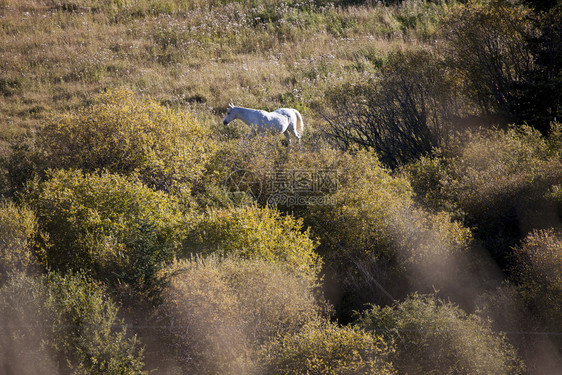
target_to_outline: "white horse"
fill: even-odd
[[[280,108],[273,112],[268,112],[260,110],[238,107],[230,104],[226,115],[222,123],[226,125],[235,119],[239,119],[251,127],[251,130],[247,138],[263,132],[269,131],[284,134],[289,145],[291,142],[289,133],[293,134],[297,139],[300,144],[300,141],[304,126],[301,114],[297,110],[290,108]]]

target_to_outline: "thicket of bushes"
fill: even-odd
[[[552,373],[560,368],[558,333],[561,327],[562,126],[554,120],[560,115],[560,6],[541,7],[542,13],[516,1],[394,2],[385,5],[322,1],[213,2],[150,0],[136,2],[75,0],[58,2],[51,11],[62,19],[61,30],[76,16],[89,25],[120,28],[121,39],[107,40],[107,50],[122,57],[110,66],[98,54],[66,71],[43,55],[20,67],[37,68],[38,82],[0,71],[0,93],[15,117],[17,99],[26,89],[41,90],[51,85],[104,82],[100,95],[87,94],[46,118],[39,107],[37,135],[20,140],[1,133],[0,156],[0,324],[0,367],[14,373],[135,374],[146,372],[221,374],[517,374]],[[286,148],[275,135],[241,141],[245,128],[219,125],[225,98],[235,91],[246,106],[275,107],[282,101],[303,111],[308,122],[303,144]],[[0,7],[0,11],[41,13],[46,3],[24,2]],[[136,75],[123,68],[136,58],[145,60],[129,69],[152,72],[130,86],[122,82]],[[0,31],[9,36],[26,28],[10,14]],[[321,36],[322,56],[309,57],[311,36]],[[247,54],[240,78],[225,66],[238,64],[242,52]],[[217,66],[226,69],[215,82],[191,73],[218,72]],[[165,96],[149,94],[165,81],[172,85]],[[536,332],[542,337],[506,335],[500,331]],[[181,93],[180,80],[194,82],[188,93]],[[345,44],[329,56],[324,52],[338,43]],[[154,63],[167,78],[155,79]],[[36,27],[49,30],[50,17]]]

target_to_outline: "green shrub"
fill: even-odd
[[[387,307],[374,306],[361,314],[358,325],[366,329],[381,333],[386,340],[396,342],[397,349],[390,359],[399,372],[416,374],[429,373],[480,374],[521,374],[524,368],[514,349],[507,341],[505,337],[492,331],[488,322],[475,315],[468,315],[457,306],[449,302],[444,302],[431,295],[426,296],[414,294],[404,300]]]
[[[295,219],[289,215],[284,215],[274,209],[252,205],[242,208],[212,210],[196,219],[184,244],[185,251],[194,253],[231,255],[248,259],[259,259],[284,263],[296,272],[315,278],[320,270],[321,260],[314,251],[316,244],[310,237],[308,231],[302,231],[302,220]]]
[[[314,236],[320,239],[319,251],[330,270],[329,275],[344,294],[351,293],[350,309],[360,309],[364,302],[388,301],[378,283],[392,294],[400,295],[411,287],[431,291],[433,284],[441,290],[466,283],[468,265],[457,260],[465,255],[471,238],[470,231],[452,219],[451,215],[444,213],[435,214],[416,207],[411,186],[406,178],[391,175],[374,154],[364,151],[351,153],[333,149],[324,142],[318,141],[294,150],[288,155],[269,143],[263,142],[247,149],[233,144],[216,154],[226,153],[222,159],[229,162],[209,169],[224,177],[226,188],[248,192],[248,196],[269,202],[278,194],[306,197],[314,196],[316,204],[294,205],[277,204],[277,208],[302,218]],[[316,173],[326,178],[326,186],[310,192],[298,192],[298,179],[287,178],[294,172]],[[230,171],[240,171],[239,180],[228,178]],[[449,275],[458,271],[454,281]],[[220,238],[216,234],[208,238]]]
[[[394,350],[392,346],[380,336],[370,334],[355,328],[347,326],[340,326],[330,323],[313,323],[303,327],[299,332],[286,334],[264,346],[260,354],[262,366],[266,374],[341,374],[394,374],[395,372],[389,360]]]
[[[117,318],[118,310],[114,303],[107,298],[105,289],[90,282],[83,276],[79,274],[62,277],[52,273],[47,279],[48,285],[48,295],[47,302],[53,333],[52,344],[62,357],[61,361],[68,360],[72,369],[77,373],[92,374],[139,374],[143,367],[142,350],[135,337],[128,338],[126,328],[119,326],[124,323]]]
[[[553,229],[532,231],[515,250],[513,256],[512,276],[517,283],[517,288],[524,302],[531,312],[545,329],[555,331],[562,327],[562,231]]]
[[[9,336],[4,336],[3,344],[19,348],[22,352],[15,352],[10,348],[1,356],[4,369],[31,369],[35,372],[86,374],[140,374],[144,366],[142,349],[136,337],[128,337],[126,328],[120,326],[124,323],[117,318],[118,308],[107,298],[105,290],[98,285],[90,283],[82,274],[70,274],[64,277],[54,274],[37,279],[24,277],[12,280],[0,290],[0,316],[4,317],[2,327]],[[35,361],[32,363],[24,363],[25,358]]]
[[[140,287],[149,285],[155,273],[163,262],[171,260],[181,241],[183,216],[177,201],[162,192],[152,190],[139,181],[108,173],[96,174],[86,174],[79,171],[66,171],[61,170],[50,172],[46,180],[38,183],[25,198],[36,213],[40,229],[49,235],[41,250],[41,259],[45,266],[57,271],[84,270],[96,278],[113,282],[120,281]]]
[[[307,205],[297,202],[291,204],[286,200],[277,200],[278,197],[320,197],[338,187],[336,172],[344,169],[349,158],[346,154],[331,147],[322,139],[314,138],[302,143],[298,148],[288,148],[281,145],[277,137],[265,136],[240,142],[236,141],[223,144],[210,163],[205,178],[209,187],[220,189],[215,197],[215,202],[209,201],[211,206],[245,205],[250,201],[276,206],[280,209],[295,210]]]
[[[34,214],[31,210],[18,207],[10,202],[0,202],[0,282],[7,278],[11,274],[18,272],[24,271],[36,262],[31,250],[32,245],[32,241],[37,231],[37,221]]]
[[[130,91],[118,90],[99,95],[91,106],[52,120],[42,129],[39,141],[53,167],[81,169],[88,172],[106,170],[116,174],[131,175],[136,174],[146,184],[153,188],[169,191],[190,189],[192,183],[200,178],[206,161],[213,146],[204,128],[189,114],[172,110],[162,106],[154,101],[140,98]]]
[[[0,157],[0,169],[2,185],[0,188],[1,194],[5,197],[14,197],[25,188],[26,184],[36,178],[42,177],[49,163],[44,154],[31,139],[23,137],[12,144],[10,151],[7,155]]]
[[[163,295],[163,302],[160,308],[162,317],[168,320],[170,328],[167,332],[172,334],[171,342],[184,369],[199,373],[218,373],[239,374],[250,373],[253,366],[253,354],[258,346],[283,332],[294,332],[308,322],[318,319],[321,305],[317,304],[314,294],[314,284],[307,279],[294,274],[287,266],[263,260],[247,260],[232,258],[209,257],[204,259],[184,260],[174,264],[163,271],[162,276],[170,282]]]
[[[255,201],[263,202],[269,195],[267,189],[269,180],[274,170],[283,166],[288,159],[289,155],[287,148],[280,145],[278,137],[268,136],[256,137],[243,141],[224,142],[213,156],[209,162],[205,179],[208,186],[219,186],[227,192],[228,197],[227,202],[234,204],[239,202]],[[220,205],[225,206],[224,202]]]

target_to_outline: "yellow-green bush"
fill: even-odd
[[[218,193],[223,192],[219,194],[212,195],[207,205],[222,206],[244,203],[248,201],[256,201],[265,202],[271,193],[268,188],[270,179],[276,169],[283,168],[289,157],[289,150],[281,145],[277,136],[267,135],[263,137],[257,137],[242,141],[224,142],[209,161],[205,178],[207,193],[212,193],[212,187],[219,187]],[[224,198],[224,191],[228,194]]]
[[[107,296],[107,292],[100,285],[89,282],[87,278],[80,274],[70,274],[63,277],[56,274],[49,274],[36,279],[20,276],[12,279],[0,289],[0,306],[1,326],[3,334],[0,343],[0,359],[2,367],[8,373],[60,373],[87,374],[139,374],[143,369],[143,351],[136,337],[129,335],[121,320],[117,318],[118,308]]]
[[[167,334],[171,334],[171,341],[178,360],[183,364],[183,371],[200,373],[247,374],[254,368],[253,355],[258,346],[283,332],[294,332],[306,323],[319,319],[321,305],[316,302],[313,282],[296,274],[284,265],[263,260],[247,260],[232,258],[210,257],[179,261],[163,271],[161,276],[169,281],[169,285],[163,293],[163,302],[160,307],[161,316],[170,324],[165,329]]]
[[[227,153],[228,164],[222,164],[223,169],[212,168],[224,176],[226,188],[234,188],[249,192],[249,196],[267,200],[279,193],[309,197],[313,195],[319,197],[315,204],[295,206],[279,204],[277,209],[289,211],[302,218],[314,236],[320,239],[318,251],[329,264],[328,268],[337,272],[337,285],[356,295],[353,309],[360,308],[364,302],[378,300],[384,293],[376,286],[377,282],[392,292],[403,293],[407,285],[432,291],[432,284],[442,290],[465,281],[459,269],[458,257],[466,255],[471,236],[470,231],[457,222],[448,213],[431,213],[416,206],[413,199],[414,193],[407,178],[393,175],[381,165],[376,155],[367,151],[347,152],[332,149],[325,142],[315,142],[293,150],[288,154],[277,150],[275,145],[266,143],[250,148],[248,157],[234,143],[220,153]],[[312,192],[297,192],[296,181],[289,181],[289,187],[284,185],[287,174],[302,172],[309,173],[318,173],[333,180],[329,188],[318,188]],[[241,170],[244,184],[227,185],[234,179],[227,180],[228,171]],[[454,281],[450,276],[458,271],[457,277]]]
[[[524,368],[514,348],[510,345],[505,337],[492,331],[489,322],[475,315],[469,315],[457,306],[449,302],[445,302],[432,295],[421,295],[415,294],[386,308],[373,305],[371,309],[363,312],[357,324],[365,329],[381,332],[385,339],[396,343],[396,352],[389,358],[400,373],[423,374],[431,373],[448,374],[521,374]]]
[[[212,210],[202,215],[195,220],[184,244],[184,251],[192,253],[217,253],[223,255],[231,255],[248,259],[258,259],[283,263],[295,271],[315,278],[320,270],[321,260],[314,251],[316,244],[311,238],[308,231],[303,231],[303,225],[302,220],[296,219],[289,215],[282,214],[275,209],[251,205],[243,208]]]
[[[336,324],[315,322],[304,327],[299,332],[286,334],[264,346],[260,353],[261,366],[266,374],[297,374],[301,375],[310,374],[324,375],[387,374],[395,374],[393,366],[390,362],[390,357],[394,350],[393,346],[386,341],[380,335],[371,334],[349,326],[337,326]]]
[[[40,143],[52,165],[57,168],[73,168],[88,171],[107,170],[113,173],[128,175],[137,174],[144,183],[154,188],[169,191],[177,189],[190,189],[192,183],[200,178],[205,163],[213,147],[206,130],[188,113],[173,110],[163,106],[152,100],[142,98],[127,90],[117,90],[98,95],[93,104],[74,113],[70,113],[53,119],[41,130]]]
[[[38,183],[23,199],[35,210],[40,230],[48,235],[39,251],[42,263],[51,269],[65,272],[71,270],[84,270],[97,278],[112,281],[120,280],[138,286],[148,285],[161,263],[171,260],[181,241],[183,216],[177,201],[167,194],[150,189],[140,181],[109,173],[89,174],[71,170],[58,170],[49,172],[47,179]]]
[[[326,261],[340,272],[339,286],[344,286],[354,295],[355,309],[364,303],[382,299],[386,302],[381,286],[394,295],[399,296],[411,287],[417,290],[430,290],[433,286],[444,290],[464,280],[465,274],[458,267],[458,258],[466,254],[471,237],[470,231],[445,213],[434,214],[419,208],[413,203],[413,191],[407,179],[391,175],[370,152],[364,152],[345,156],[347,162],[338,170],[339,182],[338,188],[334,193],[327,195],[330,204],[309,207],[304,213],[306,223],[310,223],[313,233],[320,237],[319,252],[326,257]],[[455,272],[455,279],[449,276]]]
[[[36,234],[37,228],[37,221],[34,214],[31,210],[24,208],[20,208],[10,202],[0,202],[0,282],[13,273],[19,271],[23,271],[35,263],[35,259],[31,251],[32,246],[31,242]]]

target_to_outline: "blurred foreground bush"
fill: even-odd
[[[330,296],[335,304],[339,298],[348,299],[344,304],[349,319],[352,310],[360,309],[365,302],[388,303],[389,297],[385,291],[397,296],[405,295],[412,290],[432,291],[434,286],[442,291],[463,290],[457,286],[466,285],[470,267],[474,264],[468,252],[472,234],[448,213],[433,213],[418,207],[414,201],[414,193],[408,179],[394,175],[382,166],[376,155],[366,150],[349,152],[334,149],[321,140],[291,151],[290,155],[277,150],[276,146],[265,142],[246,151],[245,144],[231,144],[217,154],[225,153],[223,169],[213,167],[223,178],[225,189],[237,189],[258,200],[272,203],[269,198],[282,195],[317,199],[303,205],[278,204],[276,208],[302,218],[313,236],[321,241],[316,251],[322,256],[329,285],[333,282],[334,296]],[[209,231],[208,241],[198,240],[204,248],[221,236]],[[256,236],[243,231],[242,241],[231,242],[245,243]],[[237,179],[227,178],[231,170],[244,172]],[[224,227],[229,220],[215,220]],[[204,233],[200,225],[195,233]],[[281,236],[277,241],[285,243]],[[292,245],[283,245],[292,250]],[[255,224],[246,226],[253,229]],[[269,234],[269,238],[278,238]]]
[[[112,301],[107,298],[105,290],[98,285],[90,282],[81,274],[69,274],[63,277],[55,274],[50,274],[36,279],[23,276],[13,278],[0,289],[0,322],[3,334],[0,340],[0,364],[5,373],[53,374],[58,373],[87,374],[139,374],[143,369],[143,351],[136,337],[129,337],[122,321],[117,318],[118,309]]]
[[[528,235],[520,246],[515,249],[513,256],[512,278],[517,282],[517,289],[525,304],[532,314],[547,331],[558,332],[562,326],[562,231],[551,229],[534,231]]]
[[[443,212],[436,214],[428,212],[416,206],[413,201],[413,191],[407,179],[393,176],[383,167],[374,155],[365,151],[354,155],[344,154],[343,170],[338,171],[339,183],[337,191],[329,195],[329,204],[308,207],[304,213],[305,221],[320,238],[319,253],[324,256],[326,264],[337,272],[338,286],[351,294],[350,309],[358,309],[366,302],[388,303],[391,294],[396,297],[407,294],[409,290],[422,290],[431,291],[434,287],[444,291],[466,283],[471,262],[466,256],[471,238],[470,230],[453,220],[449,214]]]
[[[172,336],[170,340],[178,361],[183,364],[183,369],[198,373],[249,374],[255,366],[253,355],[259,346],[280,334],[294,332],[308,322],[318,320],[322,311],[322,302],[315,297],[314,282],[295,274],[288,266],[261,259],[247,260],[230,257],[222,258],[212,257],[178,261],[163,271],[161,275],[169,281],[169,285],[163,294],[163,302],[160,308],[160,314],[169,327],[164,334]]]
[[[512,128],[506,131],[496,130],[468,133],[462,142],[457,142],[444,156],[433,158],[425,158],[407,167],[412,185],[420,201],[436,209],[442,209],[451,212],[467,226],[473,228],[474,235],[485,244],[488,251],[503,263],[510,250],[525,234],[533,229],[548,228],[562,221],[560,201],[557,194],[562,178],[562,162],[559,124],[553,124],[553,129],[548,137],[544,137],[537,131],[529,127]]]
[[[36,184],[23,199],[35,210],[40,230],[45,233],[39,252],[40,259],[44,266],[62,272],[84,270],[95,278],[113,283],[124,282],[136,287],[149,286],[156,272],[163,262],[170,261],[181,243],[183,215],[177,202],[165,193],[155,191],[138,181],[106,172],[101,174],[86,174],[79,171],[68,171],[60,170],[50,172],[47,179]]]
[[[515,350],[507,341],[505,337],[492,331],[488,322],[475,315],[468,315],[453,303],[441,301],[432,295],[424,296],[415,294],[394,305],[382,308],[376,305],[361,314],[358,325],[381,334],[385,339],[396,343],[397,349],[390,359],[400,373],[423,374],[431,373],[450,374],[498,374],[511,375],[523,373],[524,367],[518,358]]]
[[[0,202],[0,285],[12,274],[24,271],[31,266],[37,263],[32,250],[32,242],[37,232],[37,221],[33,212],[29,209],[21,208],[10,202]]]

